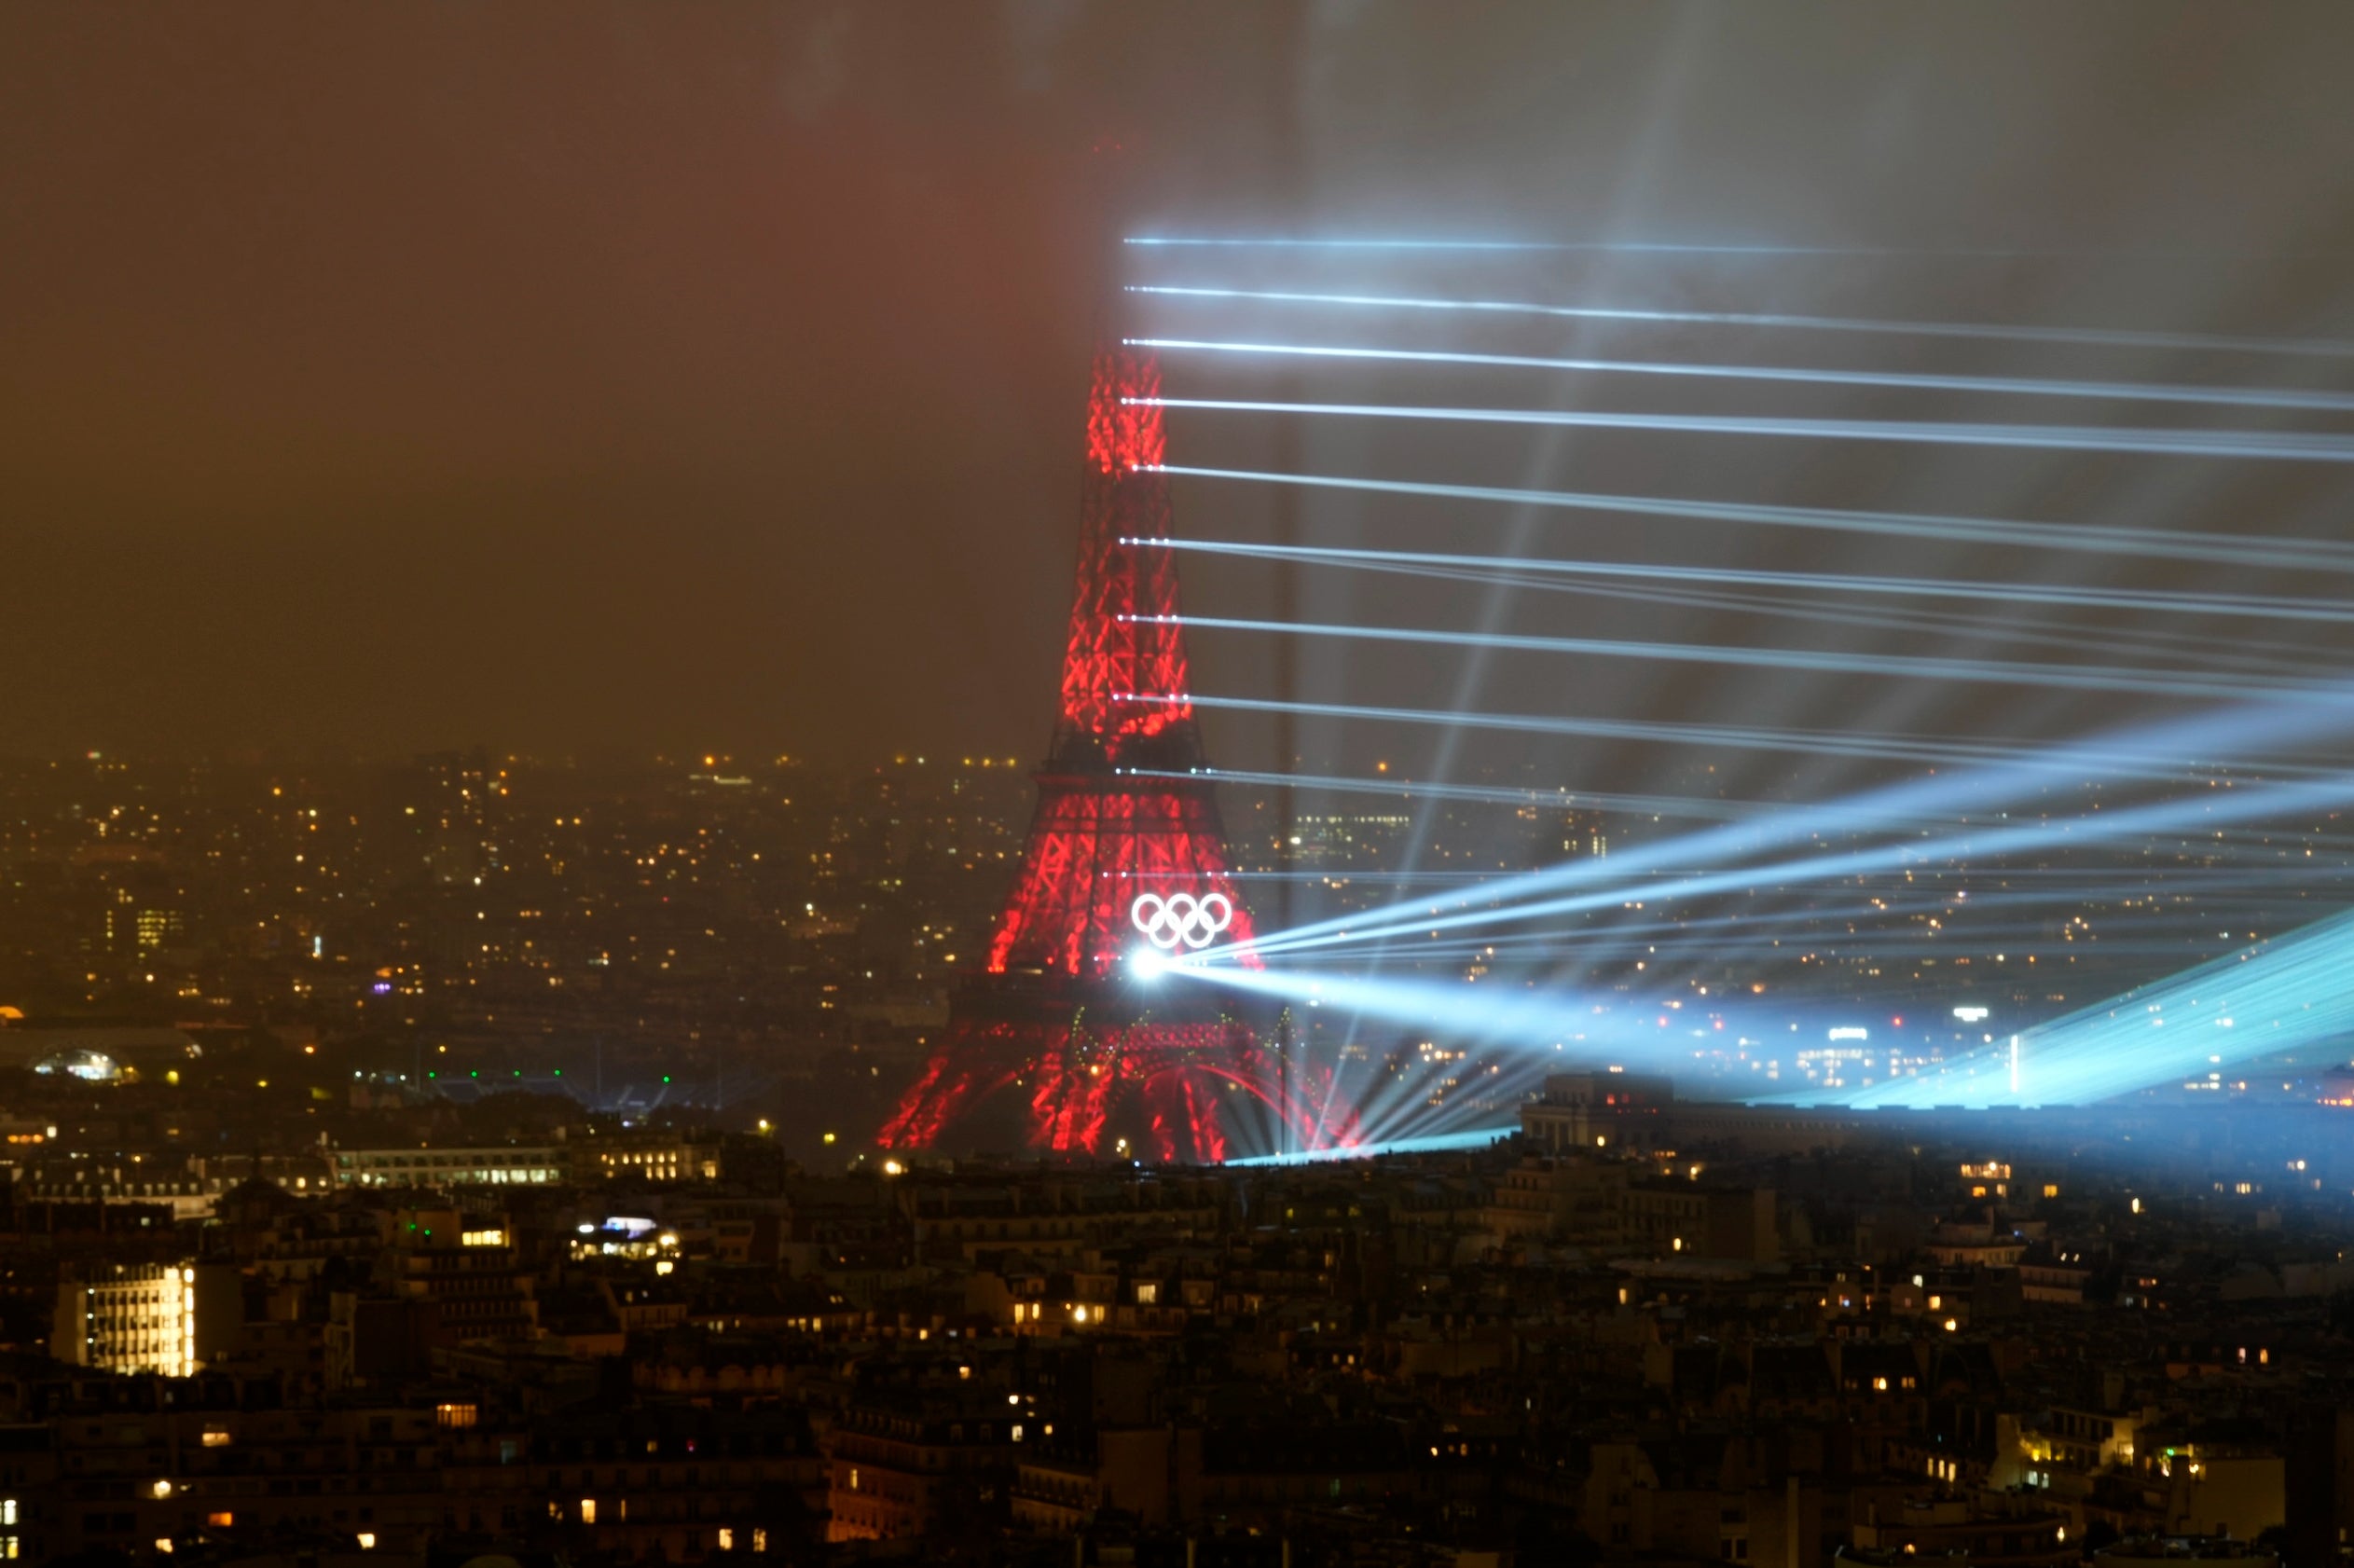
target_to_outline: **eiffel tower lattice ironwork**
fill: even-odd
[[[1089,406],[1082,530],[1053,745],[1035,778],[1039,796],[1016,876],[987,948],[985,967],[957,987],[943,1037],[877,1140],[899,1149],[1015,1141],[1065,1155],[1128,1151],[1139,1158],[1209,1162],[1245,1152],[1311,1149],[1356,1142],[1355,1116],[1334,1106],[1330,1075],[1301,1061],[1287,1017],[1254,1020],[1218,988],[1195,983],[1140,983],[1132,962],[1136,953],[1229,943],[1245,949],[1235,960],[1256,968],[1250,911],[1235,887],[1210,778],[1181,777],[1205,766],[1177,611],[1163,427],[1157,364],[1131,347],[1105,346],[1094,358]]]

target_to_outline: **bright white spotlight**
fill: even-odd
[[[1161,952],[1149,946],[1143,946],[1131,951],[1128,956],[1128,963],[1131,973],[1138,981],[1149,983],[1161,979],[1170,966],[1170,959]]]

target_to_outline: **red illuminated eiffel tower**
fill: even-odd
[[[1088,457],[1077,583],[1062,676],[1060,715],[1016,881],[993,934],[985,968],[955,995],[945,1038],[877,1138],[886,1148],[915,1148],[1017,1137],[1034,1148],[1069,1154],[1114,1150],[1122,1139],[1137,1157],[1212,1162],[1232,1154],[1306,1149],[1355,1142],[1354,1115],[1331,1107],[1330,1078],[1298,1060],[1285,1019],[1261,1028],[1211,985],[1179,979],[1148,985],[1135,972],[1135,955],[1252,942],[1251,916],[1234,887],[1210,780],[1183,777],[1205,761],[1190,692],[1168,535],[1170,510],[1160,406],[1158,369],[1148,355],[1108,347],[1094,360],[1088,420]]]

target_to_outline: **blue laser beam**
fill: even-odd
[[[2254,1056],[2299,1049],[2341,1037],[2354,1026],[2354,912],[2347,912],[2235,952],[2019,1034],[2016,1052],[2007,1041],[1929,1074],[1892,1080],[1836,1097],[1852,1106],[2016,1106],[2090,1103],[2171,1080],[2197,1080]]]
[[[1190,774],[1176,770],[1118,769],[1133,777],[1169,779],[1205,777],[1234,784],[1409,796],[1566,810],[1603,809],[1716,820],[1735,820],[1769,804],[1679,796],[1583,791],[1576,791],[1412,781],[1397,778],[1293,774],[1204,767]]]
[[[1126,292],[1157,296],[1309,304],[1428,311],[1504,314],[1638,323],[1719,325],[2140,349],[2207,351],[2314,357],[2354,357],[2354,341],[1997,323],[1967,323],[1825,317],[1796,314],[1562,306],[1524,301],[1465,299],[1157,284],[1129,284]]]
[[[1327,251],[1479,252],[1563,253],[1622,252],[1639,254],[1802,255],[1920,254],[1995,256],[2031,254],[2007,251],[1907,253],[1874,248],[1625,241],[1563,241],[1478,239],[1416,239],[1372,237],[1219,237],[1148,235],[1124,237],[1123,245],[1142,249],[1269,249]]]
[[[2051,754],[2046,749],[2013,742],[1948,739],[1879,733],[1414,708],[1381,706],[1313,703],[1195,693],[1182,698],[1162,694],[1118,694],[1116,700],[1155,703],[1189,702],[1196,708],[1321,716],[1346,720],[1434,725],[1717,747],[1728,749],[1941,764],[2003,761],[2030,765]],[[2224,761],[2203,753],[2176,755],[2122,746],[2106,750],[2073,749],[2068,756],[2085,774],[2141,780],[2206,783]],[[2265,771],[2283,777],[2308,776],[2318,771],[2302,764],[2268,762]]]
[[[1484,1148],[1519,1132],[1517,1124],[1479,1128],[1457,1133],[1382,1139],[1349,1145],[1337,1145],[1311,1150],[1233,1158],[1224,1162],[1230,1167],[1275,1166],[1324,1162],[1377,1158],[1393,1155],[1446,1152]]]
[[[1536,370],[1913,391],[2245,407],[2345,413],[2354,410],[2354,395],[2337,392],[2262,388],[1989,377],[1783,366],[1695,364],[1348,346],[1291,344],[1166,337],[1131,337],[1126,343],[1163,351]]]
[[[1396,777],[1340,776],[1205,767],[1193,770],[1115,769],[1131,777],[1169,780],[1205,777],[1232,785],[1300,790],[1315,793],[1362,793],[1394,798],[1413,797],[1564,811],[1609,811],[1658,818],[1728,822],[1751,821],[1763,813],[1792,809],[1790,801],[1542,789],[1410,780]],[[1493,881],[1492,872],[1369,873],[1356,868],[1288,873],[1232,873],[1237,875],[1282,876],[1310,882],[1382,880]],[[1907,815],[1856,805],[1846,814],[1848,825],[1951,827],[1958,821],[1951,816]],[[2287,853],[2268,834],[2234,832],[2223,840],[2201,839],[2202,852],[2217,853],[2217,846],[2236,856]],[[2317,832],[2300,837],[2299,847],[2342,844],[2354,850],[2354,841]],[[2302,861],[2278,873],[2286,879],[2309,879],[2317,873],[2310,861]],[[2030,868],[2005,871],[2008,877],[2041,875],[2041,871]],[[1439,722],[1454,716],[1433,712],[1423,715],[1425,722]],[[2084,872],[2071,869],[2066,874],[2083,886]],[[2134,887],[2146,877],[2146,869],[2136,868]],[[2184,774],[2180,779],[2205,782],[2204,777]]]
[[[1913,636],[1938,630],[2019,646],[2108,653],[2138,653],[2153,659],[2194,657],[2200,673],[2243,673],[2292,678],[2306,676],[2314,666],[2309,644],[2247,636],[2187,638],[2178,624],[2075,630],[2044,623],[2020,624],[2000,609],[1978,613],[1908,606],[1886,610],[1864,608],[1792,590],[1646,586],[1625,581],[1599,581],[1576,574],[1576,564],[1532,560],[1529,572],[1516,572],[1504,557],[1465,557],[1466,566],[1421,565],[1394,552],[1338,551],[1324,556],[1288,557],[1332,569],[1589,597],[1620,601],[1715,611],[1817,625],[1835,617],[1841,628],[1875,628]],[[1254,557],[1295,547],[1206,542],[1171,546]],[[2206,612],[2227,613],[2217,604]]]
[[[1455,406],[1162,397],[1122,399],[1127,403],[1170,409],[1539,427],[1607,429],[1667,433],[1814,440],[1838,440],[2051,450],[2097,451],[2180,458],[2326,462],[2354,462],[2354,438],[2321,433],[2071,426],[1948,421],[1843,420]]]
[[[1598,246],[1553,242],[1496,240],[1445,240],[1253,237],[1234,238],[1144,235],[1123,237],[1122,245],[1142,249],[1180,248],[1434,251],[1491,252],[1539,252],[1593,249]]]
[[[1762,864],[1740,864],[1643,885],[1645,897],[1687,898],[1744,889],[1769,883],[1821,882],[1899,865],[1973,858],[1994,859],[2057,846],[2131,842],[2156,832],[2177,832],[2200,824],[2220,826],[2341,803],[2354,774],[2312,782],[2206,793],[2070,818],[1989,824],[1942,839],[1907,838],[1889,844]],[[1521,922],[1611,906],[1630,896],[1631,883],[1572,894],[1530,889],[1515,902],[1504,889],[1550,875],[1558,887],[1573,881],[1600,882],[1605,874],[1588,861],[1531,877],[1499,879],[1485,908],[1469,908],[1459,899],[1451,914],[1433,906],[1396,906],[1368,916],[1338,917],[1314,935],[1305,927],[1261,936],[1254,946],[1262,956],[1304,947],[1384,941],[1392,937]],[[1181,960],[1177,969],[1190,972],[1227,968],[1222,952],[1216,950],[1205,960]]]
[[[2335,252],[2260,252],[2197,248],[2162,251],[2000,247],[1930,247],[1621,241],[1546,241],[1463,238],[1436,239],[1370,236],[1218,236],[1140,235],[1124,237],[1122,244],[1140,249],[1238,249],[1332,251],[1621,253],[1634,254],[1683,254],[1698,256],[1867,256],[1954,259],[2058,258],[2176,261],[2191,256],[2272,259],[2299,256],[2335,257]]]
[[[1679,837],[1619,859],[1610,873],[1622,875],[1684,860],[1705,864],[1762,852],[1761,846],[1805,845],[1825,828],[1837,828],[1857,811],[1994,812],[2050,785],[2101,773],[2105,754],[2181,759],[2247,750],[2283,742],[2310,746],[2354,729],[2354,685],[2335,703],[2272,703],[2222,708],[2127,727],[1962,769],[1917,778]],[[2114,842],[2120,833],[2175,831],[2204,817],[2204,827],[2219,828],[2342,805],[2346,775],[2316,770],[2299,784],[2222,790],[2159,803],[2155,810],[2096,813],[2033,827],[2004,822],[2009,849],[2063,841],[2081,827],[2081,842]],[[1574,861],[1499,880],[1488,888],[1489,908],[1476,911],[1460,899],[1448,907],[1417,901],[1358,916],[1342,916],[1260,935],[1259,949],[1349,940],[1349,928],[1370,925],[1383,932],[1514,919],[1544,912],[1556,893],[1598,883],[1607,874],[1596,861]],[[1968,848],[1911,841],[1881,853],[1883,863],[1951,858]],[[1876,870],[1868,858],[1847,865],[1851,872]]]
[[[1915,1107],[2063,1105],[2095,1102],[2179,1079],[2211,1081],[2251,1057],[2309,1047],[2354,1029],[2354,911],[2217,958],[1958,1058],[1933,1072],[1907,1074],[1848,1091],[1798,1089],[1755,1097],[1753,1103]],[[1641,1001],[1558,984],[1513,986],[1295,972],[1194,970],[1212,983],[1441,1031],[1451,1042],[1475,1050],[1500,1047],[1520,1052],[1519,1074],[1533,1076],[1573,1041],[1585,1058],[1609,1056],[1664,1069],[1686,1060],[1689,1038],[1769,1037],[1737,1001],[1709,1008],[1710,1029],[1659,1012],[1650,1028]],[[1408,1107],[1421,1084],[1411,1079],[1376,1085],[1367,1098],[1366,1125],[1381,1136],[1404,1135],[1423,1118]]]
[[[1451,1038],[1471,1046],[1549,1046],[1583,1033],[1588,1044],[1632,1052],[1650,1048],[1657,1033],[1618,1010],[1627,999],[1617,992],[1561,986],[1467,986],[1462,982],[1323,973],[1304,974],[1275,968],[1254,970],[1238,966],[1207,966],[1180,959],[1170,971],[1232,990],[1348,1011],[1364,1016],[1417,1026],[1443,1025]]]
[[[1271,635],[1458,647],[1478,646],[1506,651],[1779,668],[1907,679],[2195,697],[2248,699],[2304,697],[2333,703],[2343,701],[2346,688],[2338,681],[2244,676],[2225,681],[2186,670],[2156,672],[2109,666],[2068,666],[1884,653],[1849,653],[1750,646],[1729,647],[1402,627],[1189,616],[1120,617],[1136,622]]]
[[[1248,542],[1157,538],[1122,541],[1178,550],[1254,557],[1595,578],[1719,584],[1840,593],[1983,601],[1999,599],[2077,608],[2141,610],[2172,614],[2200,614],[2341,623],[2354,622],[2354,608],[2336,600],[2251,595],[2204,594],[2168,591],[2091,588],[2041,583],[1959,580],[1678,566],[1264,543]]]
[[[1614,513],[1735,524],[2024,546],[2044,549],[2345,572],[2354,571],[2354,548],[2333,540],[2283,540],[2234,534],[1787,506],[1593,492],[1559,491],[1167,464],[1156,471],[1182,476],[1437,500],[1486,502],[1513,506]]]

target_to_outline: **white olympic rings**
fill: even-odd
[[[1182,892],[1164,898],[1149,892],[1138,896],[1131,905],[1131,923],[1157,948],[1169,953],[1181,946],[1201,950],[1230,928],[1233,918],[1233,905],[1224,895],[1215,892],[1198,898]]]

